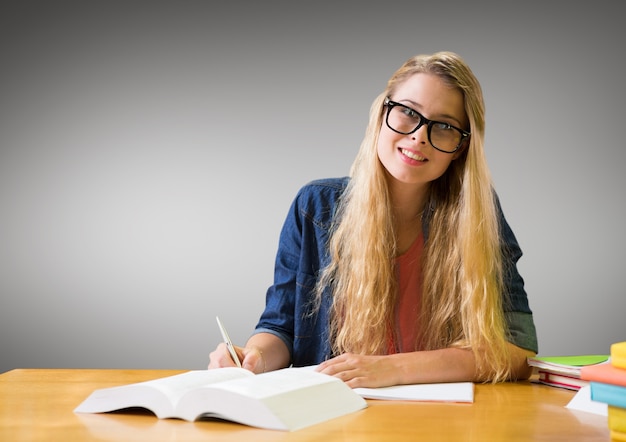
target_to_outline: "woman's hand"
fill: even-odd
[[[346,353],[324,362],[319,365],[316,370],[322,373],[336,377],[342,380],[351,388],[365,387],[370,388],[376,388],[400,384],[399,367],[397,364],[398,359],[394,355],[384,356],[369,356]]]
[[[257,374],[289,366],[290,362],[290,356],[289,351],[281,339],[274,335],[267,333],[259,333],[252,336],[247,342],[245,347],[233,346],[241,362],[242,367]],[[210,353],[209,369],[225,367],[234,367],[235,365],[225,344],[221,342],[214,351]]]
[[[261,350],[255,347],[249,348],[245,348],[234,346],[235,351],[240,361],[243,368],[257,374],[262,373],[266,371],[266,364]],[[228,367],[235,367],[236,365],[231,356],[225,343],[220,343],[216,349],[210,353],[210,361],[208,367],[210,369]]]
[[[225,343],[220,343],[213,352],[210,353],[210,361],[208,365],[208,369],[220,368],[227,367],[235,367],[236,365],[231,356]],[[234,346],[235,351],[240,361],[243,359],[244,349],[240,347]]]

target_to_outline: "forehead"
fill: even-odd
[[[418,73],[409,77],[404,81],[398,85],[392,97],[394,101],[398,101],[412,105],[422,112],[431,117],[441,115],[449,115],[461,121],[465,121],[464,99],[461,91],[447,84],[437,75],[425,73]]]

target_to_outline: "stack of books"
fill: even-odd
[[[551,356],[539,357],[539,356],[528,358],[527,362],[534,370],[532,381],[550,386],[574,390],[578,390],[582,387],[589,385],[589,381],[581,379],[581,368],[604,363],[609,360],[609,355],[577,355],[575,356]]]
[[[608,404],[608,423],[612,441],[626,441],[626,342],[619,342],[611,345],[610,352],[610,360],[606,363],[593,366],[583,367],[581,371],[581,379],[586,380],[590,383],[591,400]]]

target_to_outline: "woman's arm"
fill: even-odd
[[[519,347],[513,344],[509,343],[509,347],[511,356],[511,369],[512,367],[511,375],[509,380],[515,381],[518,380],[526,380],[532,375],[532,367],[528,365],[527,358],[536,356],[535,352]]]
[[[352,388],[361,387],[375,388],[394,385],[407,384],[469,381],[478,382],[490,380],[477,376],[476,362],[473,352],[469,350],[456,348],[447,348],[438,350],[403,353],[381,356],[367,356],[351,354],[344,354],[324,362],[318,367],[318,371],[326,374],[335,376],[343,380]],[[526,358],[535,354],[509,343],[512,366],[511,380],[527,379],[531,373],[531,369],[526,362]]]
[[[242,366],[256,373],[261,373],[287,367],[290,362],[290,356],[288,348],[280,338],[270,333],[261,332],[254,335],[250,338],[242,352],[244,356]]]

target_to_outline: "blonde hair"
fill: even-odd
[[[396,243],[390,200],[385,173],[377,154],[377,143],[384,116],[383,102],[386,96],[392,96],[397,86],[416,73],[435,74],[449,85],[462,92],[471,135],[469,144],[441,177],[431,183],[425,217],[429,226],[423,257],[423,281],[421,313],[416,320],[420,325],[422,350],[456,347],[473,350],[476,359],[479,379],[506,380],[511,374],[502,301],[502,257],[495,197],[490,175],[484,154],[484,103],[480,84],[464,61],[455,53],[441,52],[430,55],[418,55],[407,60],[390,79],[385,90],[373,102],[365,135],[351,169],[351,178],[337,213],[329,245],[330,263],[322,272],[318,285],[318,300],[325,287],[330,286],[333,296],[330,325],[331,346],[334,353],[385,354],[393,327],[397,290],[397,276],[395,267]]]

